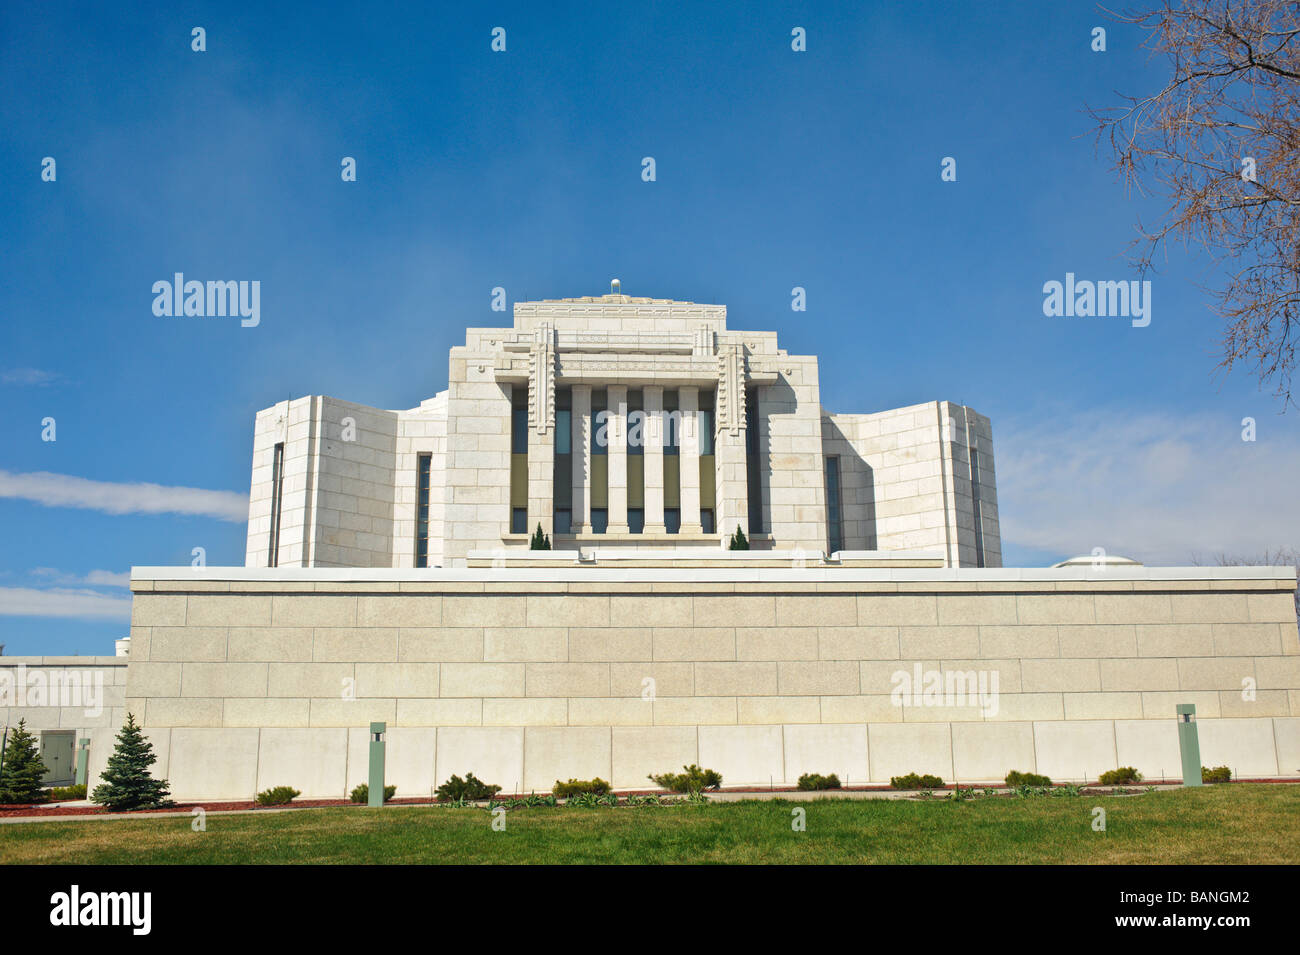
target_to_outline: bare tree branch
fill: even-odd
[[[1114,158],[1114,170],[1127,189],[1168,199],[1160,224],[1149,230],[1140,224],[1129,254],[1142,275],[1154,269],[1157,255],[1170,238],[1203,248],[1224,273],[1217,286],[1208,290],[1224,325],[1218,369],[1226,374],[1244,364],[1262,384],[1272,383],[1285,408],[1291,405],[1296,342],[1300,332],[1300,43],[1300,4],[1278,0],[1165,0],[1156,8],[1133,13],[1104,12],[1147,33],[1143,47],[1168,61],[1172,75],[1160,90],[1148,96],[1120,96],[1122,105],[1090,109],[1098,145],[1106,144]]]

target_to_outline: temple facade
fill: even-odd
[[[283,401],[256,417],[246,564],[251,567],[464,567],[473,553],[505,553],[526,548],[539,526],[559,551],[586,547],[719,549],[740,527],[754,549],[821,555],[858,551],[939,553],[948,567],[1002,566],[990,419],[962,405],[940,400],[871,414],[833,414],[820,404],[817,358],[786,353],[774,332],[729,330],[726,306],[624,296],[615,284],[609,295],[515,304],[512,328],[468,328],[465,345],[450,351],[447,389],[408,411],[382,410],[318,395]]]
[[[139,716],[177,799],[246,798],[272,785],[292,785],[309,798],[340,798],[365,779],[372,736],[383,730],[387,778],[403,796],[428,795],[451,775],[471,773],[512,793],[547,792],[558,779],[600,777],[623,789],[645,788],[648,776],[694,763],[720,771],[729,787],[794,786],[802,772],[837,773],[847,785],[881,785],[912,771],[966,783],[999,781],[1012,769],[1083,782],[1120,765],[1165,780],[1181,774],[1180,723],[1194,712],[1204,766],[1228,765],[1236,776],[1294,777],[1300,764],[1300,662],[1293,567],[1158,568],[1094,555],[1047,568],[1002,568],[990,421],[968,408],[942,400],[874,414],[834,415],[821,406],[816,357],[787,354],[773,333],[729,330],[724,307],[612,295],[517,304],[512,328],[469,328],[464,346],[451,349],[447,389],[410,411],[384,411],[317,395],[284,402],[257,415],[246,567],[133,567],[130,653],[122,708]],[[92,740],[88,767],[93,782],[106,746]],[[528,536],[540,526],[554,549],[530,550]],[[752,549],[725,548],[739,527]]]

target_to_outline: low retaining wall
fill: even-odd
[[[387,722],[389,780],[407,795],[425,794],[450,775],[471,772],[510,791],[548,790],[557,778],[602,776],[620,787],[650,786],[645,776],[694,762],[719,770],[728,785],[793,783],[802,772],[838,773],[845,783],[880,782],[911,770],[969,782],[999,780],[1010,769],[1040,772],[1059,780],[1093,778],[1118,765],[1134,765],[1150,777],[1180,775],[1174,704],[1197,704],[1203,762],[1250,776],[1300,776],[1300,649],[1293,600],[1295,571],[1285,568],[1134,568],[1025,570],[899,569],[604,570],[572,567],[506,570],[136,569],[126,705],[145,725],[178,798],[244,798],[268,786],[289,784],[311,797],[337,797],[365,779],[368,725]]]
[[[89,739],[88,779],[97,780],[114,748],[116,735],[125,720],[125,692],[127,658],[114,656],[0,656],[0,730],[16,727],[19,721],[46,747],[52,734],[71,736],[71,746],[45,750],[48,768],[47,783],[63,785],[73,782],[80,739]]]

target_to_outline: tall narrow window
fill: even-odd
[[[282,507],[284,456],[285,443],[279,442],[274,447],[272,482],[271,521],[268,560],[268,567],[277,567],[280,541],[280,531]]]
[[[429,516],[431,472],[431,453],[422,453],[417,456],[417,501],[415,543],[415,567],[420,568],[428,568],[429,532],[430,523]]]
[[[829,553],[834,553],[843,549],[843,535],[841,501],[839,460],[838,456],[829,456],[825,458],[826,476],[826,499],[828,530],[828,543]]]
[[[645,480],[645,465],[644,448],[646,423],[645,419],[643,389],[629,389],[628,394],[626,435],[627,455],[626,459],[628,524],[630,533],[639,534],[644,532]]]
[[[510,523],[510,531],[514,534],[528,533],[528,462],[527,458],[528,442],[528,401],[527,386],[517,386],[512,387],[512,401]]]
[[[554,444],[553,494],[554,534],[568,534],[572,532],[573,468],[572,441],[572,394],[570,388],[561,388],[556,390],[556,412]]]
[[[701,519],[701,526],[705,534],[713,534],[715,529],[716,485],[715,433],[714,391],[710,389],[701,389],[699,396],[698,430],[700,455],[699,462],[699,472]]]
[[[758,389],[752,389],[747,392],[746,405],[747,418],[746,439],[748,511],[749,522],[748,535],[752,536],[763,532],[762,485],[761,477],[762,465],[760,443]]]
[[[680,395],[678,389],[665,389],[663,396],[663,430],[664,516],[666,534],[679,534],[681,521],[680,432]]]

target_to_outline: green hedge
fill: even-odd
[[[903,776],[891,777],[891,786],[896,789],[912,790],[942,788],[945,782],[939,777],[930,774],[920,775],[913,772]]]
[[[566,783],[557,780],[552,790],[552,794],[557,798],[570,798],[585,794],[600,796],[607,795],[611,790],[611,784],[597,777],[590,780],[569,779]]]
[[[1142,774],[1133,767],[1118,767],[1120,768],[1103,773],[1098,781],[1103,785],[1118,785],[1141,782],[1143,778]]]
[[[1005,778],[1005,785],[1010,788],[1017,788],[1024,786],[1044,787],[1053,785],[1050,778],[1044,775],[1032,773],[1023,773],[1012,769]]]
[[[841,789],[841,782],[836,774],[825,775],[810,773],[799,776],[797,787],[801,791],[812,791],[836,789]]]
[[[63,787],[52,787],[47,790],[47,794],[48,800],[55,802],[85,799],[87,795],[87,788],[85,784],[74,784],[74,785]]]

